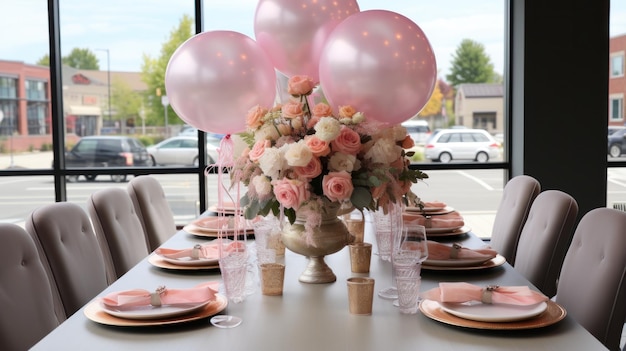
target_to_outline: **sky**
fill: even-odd
[[[154,58],[159,57],[162,44],[169,38],[169,33],[177,27],[182,16],[186,14],[193,17],[193,0],[108,0],[103,2],[92,0],[60,0],[61,34],[62,56],[67,55],[74,48],[87,48],[93,51],[99,60],[101,69],[106,69],[108,63],[113,71],[140,71],[144,55]],[[439,75],[443,78],[449,71],[451,57],[462,40],[468,38],[483,44],[497,73],[502,74],[504,65],[504,22],[505,0],[356,0],[361,11],[382,9],[399,13],[409,18],[424,31],[435,53]],[[0,0],[0,59],[34,63],[48,53],[47,0]],[[218,30],[228,30],[242,33],[254,39],[254,15],[258,0],[204,0],[205,31]],[[611,36],[626,34],[626,0],[613,0],[611,7]]]

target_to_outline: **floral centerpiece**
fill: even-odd
[[[247,131],[239,134],[248,146],[236,160],[230,176],[233,183],[241,182],[247,187],[247,191],[240,201],[245,217],[250,219],[272,213],[276,216],[285,215],[292,225],[297,215],[305,218],[306,233],[310,233],[322,221],[322,212],[333,205],[342,206],[348,205],[359,210],[387,210],[389,203],[402,201],[406,204],[416,206],[420,205],[420,200],[411,190],[412,184],[428,177],[424,172],[409,168],[411,152],[405,151],[414,146],[414,142],[402,125],[389,125],[370,119],[353,106],[341,106],[335,116],[329,103],[321,102],[311,107],[308,99],[317,85],[307,76],[292,76],[288,83],[288,92],[293,98],[284,104],[278,104],[272,107],[254,106],[249,111],[246,119]],[[305,240],[314,245],[316,240],[310,235]]]

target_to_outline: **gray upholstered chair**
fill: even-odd
[[[557,190],[547,190],[540,193],[534,200],[527,219],[521,232],[517,248],[514,268],[524,276],[547,296],[551,297],[556,294],[557,281],[565,255],[571,241],[573,234],[578,212],[578,205],[574,198],[567,193]]]
[[[490,246],[503,256],[512,266],[514,263],[518,240],[522,229],[533,201],[541,190],[540,183],[533,177],[526,175],[520,175],[514,177],[508,181],[504,187],[502,197],[494,219],[493,227],[491,235]]]
[[[166,198],[162,186],[154,177],[148,176],[140,176],[132,179],[127,186],[128,193],[129,193],[136,211],[141,221],[150,251],[154,251],[158,247],[176,233],[177,230],[173,215]]]
[[[0,305],[2,309],[0,315],[0,344],[3,350],[27,350],[60,324],[64,317],[59,318],[54,307],[61,304],[55,286],[51,286],[50,282],[34,241],[24,229],[14,224],[0,224],[0,280]]]
[[[67,318],[70,316],[108,286],[106,267],[104,259],[88,215],[81,207],[76,204],[68,202],[60,202],[43,206],[33,211],[26,220],[26,228],[40,249],[40,254],[49,264],[51,275],[56,283]]]
[[[620,340],[626,317],[626,212],[608,208],[598,208],[590,211],[584,215],[577,226],[571,243],[565,257],[559,279],[555,301],[566,309],[567,313],[575,319],[610,350],[619,350]]]
[[[112,282],[124,274],[149,254],[144,231],[129,194],[125,190],[118,188],[107,188],[93,193],[87,201],[87,206],[100,247],[109,270],[109,281]]]

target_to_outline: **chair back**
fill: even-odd
[[[514,268],[523,275],[533,284],[546,295],[552,298],[556,293],[557,281],[565,255],[571,241],[573,234],[578,212],[578,205],[574,198],[567,193],[557,190],[547,190],[540,193],[534,201],[519,238]]]
[[[109,269],[109,279],[110,283],[124,274],[149,254],[143,228],[134,208],[131,198],[125,190],[118,188],[107,188],[93,193],[87,202],[87,206],[102,253]]]
[[[154,177],[148,176],[139,176],[132,179],[128,184],[127,189],[137,213],[141,221],[149,248],[152,252],[177,232],[173,214],[165,196],[164,190],[159,182]]]
[[[522,229],[533,201],[539,193],[541,189],[540,184],[535,178],[525,175],[519,175],[510,179],[504,187],[502,197],[494,219],[490,246],[500,254],[505,257],[508,263],[514,264],[518,241]]]
[[[566,254],[558,283],[556,302],[565,308],[567,312],[610,350],[618,350],[626,316],[626,212],[608,208],[595,208],[584,215],[576,228],[572,241]]]
[[[60,324],[63,319],[56,314],[55,305],[61,305],[57,294],[55,300],[56,286],[52,287],[34,241],[24,229],[14,224],[2,223],[0,227],[0,279],[0,305],[2,309],[0,316],[0,344],[4,350],[27,350]]]
[[[33,211],[26,220],[26,229],[34,240],[47,260],[52,275],[57,287],[67,316],[69,317],[99,293],[107,287],[107,274],[104,259],[87,214],[81,207],[76,204],[68,202],[60,202],[46,205]]]

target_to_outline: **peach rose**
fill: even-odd
[[[267,109],[265,109],[258,105],[255,106],[248,110],[246,118],[246,123],[249,128],[255,129],[261,126],[262,124],[262,118],[266,115],[267,111]]]
[[[258,140],[254,145],[251,151],[249,152],[248,157],[249,157],[251,161],[255,162],[259,160],[262,156],[265,151],[265,149],[271,147],[271,141],[266,139],[262,140]]]
[[[312,112],[311,110],[313,116],[317,117],[321,117],[332,116],[332,109],[328,104],[324,103],[318,103],[313,107]]]
[[[303,75],[296,75],[289,78],[288,83],[288,93],[294,96],[309,95],[312,91],[316,84],[312,80],[310,77]]]
[[[414,140],[408,135],[407,134],[403,141],[402,139],[401,145],[403,149],[410,149],[414,147],[415,145]]]
[[[352,117],[356,112],[356,111],[352,106],[348,105],[344,106],[340,106],[339,111],[339,117],[342,118],[352,118]]]
[[[288,102],[282,106],[282,116],[285,118],[290,119],[301,116],[304,114],[303,108],[303,104],[302,103],[293,101]]]
[[[310,135],[305,137],[305,142],[311,151],[313,155],[318,157],[327,156],[330,152],[329,143],[320,139],[314,135]]]
[[[354,189],[352,183],[351,176],[348,172],[344,171],[338,172],[330,172],[323,177],[322,184],[322,188],[324,195],[332,201],[339,201],[349,199]]]
[[[310,193],[306,187],[307,183],[297,179],[291,179],[283,178],[272,182],[274,194],[276,197],[277,201],[287,208],[293,208],[294,210],[298,210],[301,204],[310,198]]]
[[[294,169],[296,174],[300,177],[308,179],[312,179],[318,176],[322,173],[322,166],[321,162],[318,157],[313,156],[307,165],[303,167],[295,167]]]
[[[355,155],[361,150],[361,142],[360,135],[356,132],[346,126],[342,126],[338,137],[331,142],[331,146],[334,151],[338,151],[346,154]]]

